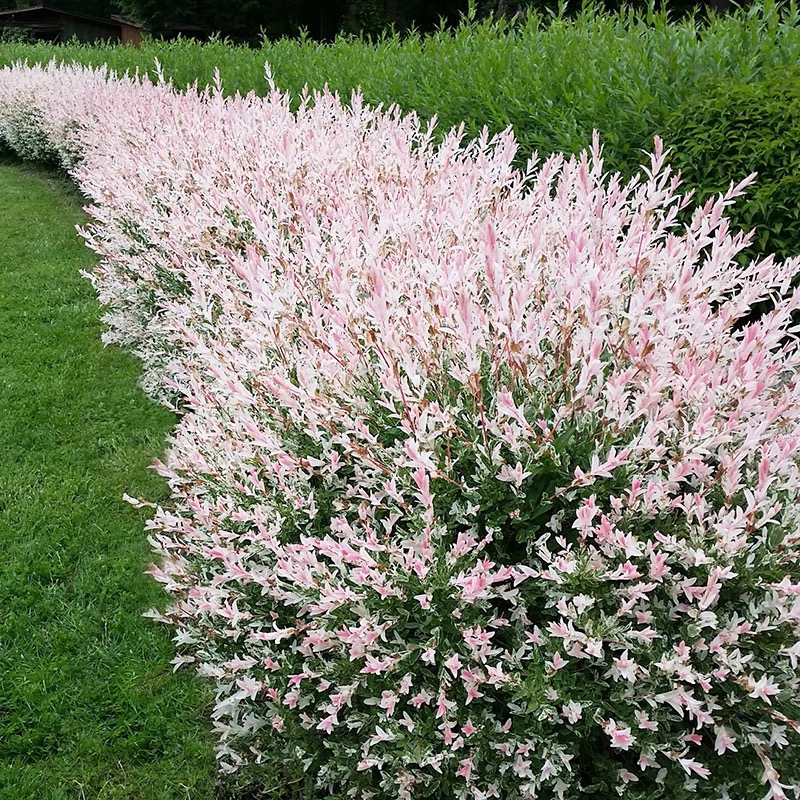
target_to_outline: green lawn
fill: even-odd
[[[84,219],[77,194],[64,180],[0,161],[0,800],[122,800],[208,799],[214,795],[213,754],[203,711],[208,698],[196,680],[172,673],[170,632],[140,615],[162,601],[161,590],[144,572],[150,552],[143,531],[143,516],[122,501],[122,492],[163,499],[166,486],[147,466],[164,448],[164,437],[174,421],[172,414],[148,401],[137,387],[137,362],[117,349],[105,349],[100,342],[99,310],[90,284],[77,273],[93,260],[73,228]]]

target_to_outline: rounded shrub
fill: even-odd
[[[188,404],[163,470],[176,500],[152,521],[153,541],[164,558],[154,572],[177,598],[161,619],[177,626],[183,660],[216,682],[220,766],[231,771],[260,765],[268,781],[291,760],[329,797],[384,798],[665,798],[786,797],[797,784],[800,578],[797,342],[785,336],[800,296],[789,298],[743,332],[736,326],[753,303],[787,286],[797,263],[736,263],[746,240],[730,234],[723,215],[735,191],[697,211],[685,231],[675,224],[682,202],[659,155],[643,181],[625,185],[605,177],[598,153],[567,161],[555,157],[525,177],[513,172],[508,140],[453,150],[407,149],[374,118],[355,139],[321,111],[312,128],[337,130],[329,144],[292,132],[285,147],[303,187],[276,189],[269,201],[225,195],[250,221],[253,238],[244,250],[221,249],[187,269],[198,294],[169,306],[174,326],[196,348],[184,356]]]
[[[756,229],[749,252],[756,255],[775,254],[783,258],[800,254],[800,66],[775,69],[765,79],[748,83],[734,80],[716,81],[694,95],[670,116],[663,131],[664,142],[671,149],[670,160],[674,167],[681,170],[685,186],[695,190],[699,200],[727,190],[731,181],[739,181],[755,171],[758,177],[745,198],[728,212],[732,224],[745,230]]]

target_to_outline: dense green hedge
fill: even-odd
[[[55,55],[59,60],[108,65],[117,70],[154,71],[155,58],[177,85],[210,81],[219,65],[227,91],[265,90],[264,63],[269,62],[279,86],[299,93],[305,83],[316,88],[326,83],[345,94],[360,85],[370,103],[396,103],[406,110],[415,109],[426,119],[437,114],[442,130],[464,121],[468,135],[478,133],[485,124],[494,132],[512,124],[525,152],[577,151],[589,142],[594,127],[601,132],[609,165],[629,170],[640,164],[642,148],[647,148],[674,108],[692,98],[711,81],[729,77],[747,82],[760,79],[775,66],[797,63],[800,58],[800,30],[796,8],[767,2],[729,16],[671,23],[665,13],[603,12],[588,9],[572,17],[558,15],[546,18],[532,14],[516,21],[467,20],[457,29],[428,36],[387,37],[373,43],[343,37],[328,45],[306,40],[280,40],[256,49],[230,46],[221,41],[202,44],[186,41],[146,43],[142,48],[102,47],[0,44],[0,64],[16,60],[47,61]]]
[[[732,209],[730,215],[735,224],[745,229],[756,228],[752,251],[759,254],[774,252],[783,257],[800,254],[800,65],[775,70],[762,80],[749,84],[738,81],[716,82],[682,105],[667,122],[664,132],[666,142],[673,150],[671,162],[682,170],[687,186],[696,189],[700,199],[726,189],[732,180],[737,181],[754,172],[758,173],[756,184],[749,189],[747,198]]]

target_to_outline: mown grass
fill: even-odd
[[[0,491],[0,800],[206,800],[213,796],[214,761],[203,713],[207,698],[196,680],[172,673],[169,632],[140,615],[162,601],[162,592],[143,572],[150,557],[141,515],[121,500],[123,492],[164,498],[166,486],[147,466],[162,449],[173,415],[148,401],[136,386],[138,364],[127,354],[101,346],[98,307],[91,287],[78,271],[91,265],[91,255],[74,231],[83,218],[78,197],[66,181],[0,161]]]

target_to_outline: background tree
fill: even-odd
[[[193,26],[242,41],[257,41],[262,30],[270,38],[297,34],[304,28],[313,38],[331,39],[338,33],[377,35],[391,26],[403,31],[412,27],[430,31],[438,25],[441,16],[450,24],[454,24],[469,5],[468,0],[243,0],[176,0],[114,0],[122,12],[144,23],[156,34],[189,26]]]
[[[146,25],[153,33],[158,34],[191,27],[196,27],[208,32],[216,32],[239,41],[258,41],[262,31],[270,38],[297,34],[304,27],[316,38],[334,35],[340,22],[339,15],[326,14],[326,6],[337,6],[336,2],[331,3],[320,0],[230,0],[177,0],[116,0],[116,4],[121,11]]]
[[[259,43],[262,33],[271,39],[297,35],[304,29],[313,39],[330,40],[339,33],[376,36],[392,27],[401,32],[414,28],[423,32],[434,30],[443,19],[446,25],[455,25],[471,6],[479,17],[490,15],[510,17],[529,8],[543,10],[556,6],[559,0],[428,0],[52,0],[54,5],[69,11],[103,17],[122,13],[142,23],[156,35],[196,29],[210,34],[216,32],[240,42]],[[690,0],[664,0],[676,17],[703,5]],[[600,7],[617,8],[624,2],[641,7],[647,6],[647,0],[596,0]],[[730,0],[705,0],[705,7],[723,11]],[[0,10],[28,4],[28,0],[0,0]],[[574,0],[575,10],[581,6],[579,0]]]

